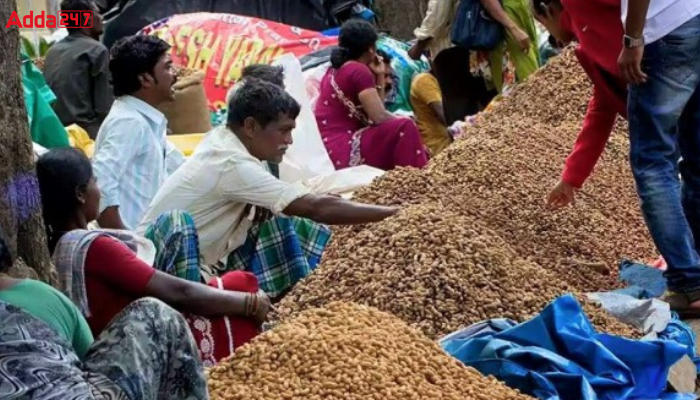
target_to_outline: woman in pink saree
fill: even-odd
[[[331,57],[331,66],[321,82],[320,93],[315,109],[315,115],[325,147],[336,169],[340,169],[363,164],[386,170],[399,166],[423,167],[427,162],[427,154],[422,142],[416,125],[411,119],[396,117],[385,109],[383,100],[386,80],[386,67],[376,52],[377,33],[371,24],[362,20],[351,20],[342,25],[339,37],[339,46],[333,50]]]

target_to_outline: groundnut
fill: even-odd
[[[310,276],[296,286],[278,305],[279,314],[277,318],[283,320],[305,309],[340,300],[373,306],[396,315],[434,339],[466,325],[486,319],[505,317],[521,321],[537,313],[556,297],[569,292],[577,293],[575,288],[552,271],[520,257],[507,242],[477,219],[440,206],[428,203],[408,206],[396,215],[343,238],[342,242],[334,242],[320,267]],[[603,331],[636,337],[636,332],[594,307],[588,307],[592,319]],[[377,255],[398,236],[404,236],[407,231],[412,233],[405,237],[405,245],[393,247],[394,257],[385,252],[385,256]],[[422,239],[428,235],[435,235],[456,252],[445,252],[443,245],[427,244]],[[359,247],[369,237],[375,238],[373,242]],[[423,258],[441,260],[437,262],[423,263]],[[359,257],[367,260],[351,262],[351,257]]]
[[[323,308],[310,309],[264,333],[239,349],[229,358],[209,370],[209,386],[211,399],[247,400],[256,398],[297,400],[318,399],[378,400],[431,399],[458,400],[526,400],[531,398],[493,379],[486,378],[475,370],[464,366],[442,351],[438,345],[394,316],[369,307],[350,303],[334,302]],[[318,375],[309,374],[314,368],[325,372]]]

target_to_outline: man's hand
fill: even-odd
[[[387,72],[386,64],[385,64],[383,59],[381,56],[377,55],[374,59],[369,65],[370,69],[377,78],[384,78]]]
[[[525,32],[516,25],[513,26],[509,31],[520,47],[523,52],[528,52],[530,47],[531,42],[530,38],[526,32]]]
[[[630,84],[638,85],[646,82],[648,76],[642,71],[641,67],[644,50],[644,45],[632,48],[623,48],[618,59],[618,64],[622,77]]]
[[[556,186],[552,189],[547,199],[547,209],[554,210],[562,208],[570,204],[575,204],[575,196],[576,188],[573,186],[561,180],[560,180]]]
[[[421,57],[424,50],[424,48],[421,44],[420,42],[416,42],[408,51],[407,53],[411,59],[415,60],[419,60]]]

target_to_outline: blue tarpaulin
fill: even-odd
[[[553,400],[590,400],[695,399],[694,395],[664,393],[669,368],[686,353],[686,347],[670,341],[641,341],[597,333],[575,298],[569,294],[557,299],[545,308],[537,317],[520,324],[507,320],[497,320],[485,322],[450,335],[440,341],[445,351],[461,361],[485,374],[493,375],[511,386],[540,399]]]
[[[628,260],[624,260],[620,263],[619,270],[619,279],[627,284],[627,288],[615,290],[616,293],[627,294],[640,299],[647,299],[659,297],[667,290],[666,281],[661,270],[644,264],[636,263]],[[672,313],[672,317],[666,328],[658,334],[659,339],[671,340],[687,346],[687,353],[696,365],[699,373],[700,371],[700,358],[696,353],[696,338],[694,332],[687,324],[680,320],[676,313]]]

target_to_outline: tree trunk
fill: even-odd
[[[55,275],[48,251],[45,231],[41,211],[41,204],[38,185],[34,168],[32,144],[30,137],[20,72],[19,45],[19,29],[14,26],[10,28],[2,27],[0,33],[0,198],[0,233],[10,249],[15,265],[9,274],[16,276],[31,275],[35,271],[37,278],[53,284]],[[16,6],[15,0],[1,0],[0,5],[0,24],[5,25]]]
[[[374,8],[377,13],[379,27],[384,30],[388,31],[393,37],[403,40],[409,40],[413,39],[413,30],[420,25],[425,14],[427,7],[428,0],[376,0],[374,4]]]

